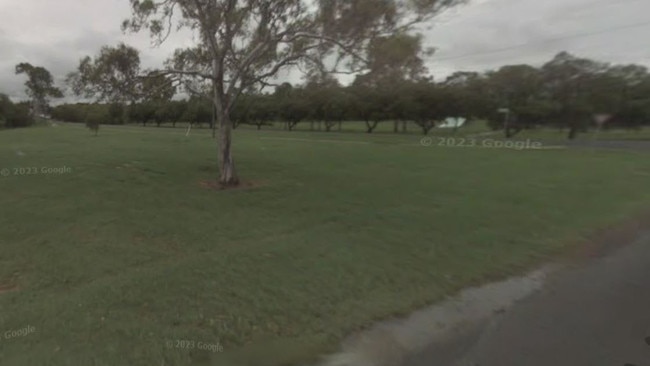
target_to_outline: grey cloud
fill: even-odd
[[[566,2],[561,0],[538,1],[528,0],[496,0],[465,7],[456,12],[454,18],[435,28],[426,35],[430,44],[439,46],[438,54],[427,63],[434,76],[444,76],[454,70],[483,70],[497,68],[504,64],[527,63],[539,65],[563,50],[613,63],[644,63],[650,53],[639,48],[639,42],[650,29],[650,25],[618,31],[607,30],[647,20],[646,14],[650,11],[650,3],[637,0],[620,1],[615,3],[595,0],[587,0]],[[604,30],[605,32],[587,37],[570,37]],[[492,52],[509,47],[513,49],[499,52]]]
[[[563,39],[559,38],[616,28],[645,21],[650,10],[650,3],[646,0],[622,0],[614,2],[603,0],[473,0],[470,4],[452,10],[440,16],[430,30],[424,32],[427,46],[437,47],[438,51],[427,63],[430,72],[438,79],[458,70],[481,70],[494,69],[506,64],[527,63],[537,65],[549,60],[557,53],[564,50],[580,55],[614,63],[639,63],[649,65],[650,51],[645,45],[650,25],[604,32],[590,36]],[[129,16],[129,2],[122,0],[88,1],[82,0],[26,0],[16,1],[0,0],[0,91],[9,94],[14,98],[24,98],[22,77],[14,75],[15,63],[25,61],[48,68],[59,82],[76,67],[79,59],[86,55],[95,55],[103,45],[114,45],[122,41],[141,50],[142,63],[145,68],[158,67],[176,48],[189,45],[192,39],[187,33],[174,34],[162,47],[152,48],[147,34],[123,35],[119,29],[120,22]],[[294,71],[282,73],[277,79],[300,83],[302,75]],[[511,50],[493,51],[515,46]]]
[[[0,38],[0,47],[3,51],[3,56],[0,60],[0,84],[3,90],[8,92],[12,99],[24,99],[26,96],[23,90],[24,75],[15,75],[14,71],[15,65],[21,62],[27,62],[47,68],[53,75],[58,86],[62,86],[66,74],[74,69],[78,63],[79,59],[86,55],[96,53],[102,45],[113,41],[112,35],[85,29],[77,37],[34,47],[28,44],[21,44],[17,42]]]

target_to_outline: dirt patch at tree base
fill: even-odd
[[[20,288],[16,285],[0,284],[0,295],[11,292],[18,291],[19,289]]]
[[[266,182],[258,181],[242,181],[237,185],[224,185],[216,181],[211,181],[203,180],[199,182],[199,186],[205,189],[218,191],[231,190],[247,190],[254,189],[266,186]]]

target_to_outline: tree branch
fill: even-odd
[[[164,76],[169,75],[183,75],[190,76],[199,77],[206,80],[212,80],[213,76],[202,72],[196,71],[190,71],[174,69],[167,69],[154,71],[148,77]]]

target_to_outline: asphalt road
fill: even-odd
[[[644,232],[635,242],[603,257],[576,263],[551,275],[541,290],[518,303],[504,313],[497,315],[487,323],[481,324],[461,338],[430,346],[423,352],[409,358],[406,366],[636,366],[650,366],[650,232]]]

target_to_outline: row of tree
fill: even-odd
[[[561,53],[540,68],[527,65],[511,65],[487,73],[467,72],[455,73],[442,82],[435,83],[425,78],[406,79],[383,74],[379,78],[372,75],[360,75],[352,85],[343,87],[333,78],[315,78],[300,86],[295,87],[287,83],[278,86],[272,94],[249,92],[241,94],[234,106],[230,118],[235,129],[241,124],[255,125],[259,128],[270,123],[284,123],[289,131],[302,122],[321,122],[327,131],[344,121],[359,121],[365,123],[368,134],[372,133],[380,122],[393,121],[395,132],[399,132],[399,124],[408,121],[416,123],[425,134],[448,117],[487,120],[495,130],[504,129],[508,138],[522,130],[542,126],[568,128],[570,138],[592,126],[596,115],[608,116],[606,127],[636,128],[650,122],[650,75],[645,67],[634,65],[614,66],[587,59],[575,57],[567,53]],[[75,122],[86,122],[91,119],[104,124],[119,124],[132,122],[161,125],[182,122],[213,125],[212,101],[198,96],[182,101],[171,100],[174,94],[169,83],[164,89],[164,79],[144,87],[156,86],[159,93],[145,97],[128,105],[121,102],[90,105],[64,105],[54,108],[53,118]]]
[[[494,130],[504,129],[507,138],[522,130],[541,126],[567,128],[570,140],[599,121],[606,121],[605,127],[636,128],[650,124],[650,74],[645,67],[637,65],[613,65],[575,56],[563,51],[541,67],[526,65],[510,65],[491,72],[459,72],[438,83],[426,78],[414,78],[406,79],[385,73],[378,75],[368,74],[360,75],[350,87],[341,87],[333,79],[313,80],[298,89],[284,84],[272,95],[246,95],[236,107],[232,118],[236,120],[259,122],[278,120],[286,122],[291,126],[305,120],[324,121],[328,127],[344,120],[364,121],[370,133],[381,121],[414,121],[425,134],[448,117],[488,120]]]
[[[159,127],[164,124],[171,124],[174,128],[178,122],[183,122],[200,125],[205,124],[212,126],[212,119],[211,104],[209,100],[194,97],[187,100],[172,100],[164,102],[147,101],[126,105],[115,103],[81,103],[60,105],[52,108],[51,117],[57,120],[76,123],[83,123],[113,125],[119,125],[129,123],[140,123],[145,126],[149,124],[154,124]]]
[[[495,127],[505,127],[507,137],[511,136],[519,130],[537,125],[566,127],[569,131],[568,138],[573,139],[580,132],[595,124],[596,120],[607,121],[606,127],[637,128],[650,122],[650,75],[646,67],[637,65],[613,65],[584,58],[576,57],[566,52],[562,52],[538,69],[528,65],[505,66],[497,71],[484,74],[468,73],[457,73],[446,81],[446,85],[455,86],[468,96],[468,100],[474,100],[481,95],[486,99],[495,101],[500,107],[509,110],[504,121],[491,117]]]

